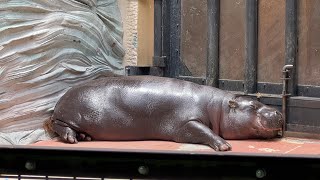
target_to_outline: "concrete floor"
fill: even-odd
[[[253,153],[257,154],[261,153],[266,154],[289,154],[312,155],[320,155],[320,140],[308,139],[286,137],[286,138],[271,140],[232,140],[227,141],[232,145],[232,151],[226,152],[227,153],[233,152],[240,153]],[[177,143],[173,142],[161,141],[132,141],[112,142],[108,141],[94,142],[80,142],[77,144],[67,144],[62,142],[56,141],[44,141],[33,144],[32,146],[66,147],[94,148],[108,149],[131,150],[156,151],[164,151],[168,152],[181,151],[206,152],[214,152],[214,150],[209,147],[204,145],[186,144]]]

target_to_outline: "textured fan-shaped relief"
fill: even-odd
[[[58,99],[72,86],[102,76],[123,75],[122,59],[124,55],[124,50],[122,44],[122,32],[121,18],[116,0],[4,0],[0,0],[0,123],[0,133],[31,131],[42,127],[43,122],[50,117],[52,111]]]

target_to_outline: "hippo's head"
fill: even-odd
[[[230,100],[226,100],[223,104],[225,110],[222,116],[223,116],[220,123],[220,130],[221,136],[227,139],[249,139],[256,138],[260,139],[273,138],[277,137],[282,130],[283,120],[281,113],[274,108],[270,107],[259,102],[258,101],[243,97],[236,97]]]

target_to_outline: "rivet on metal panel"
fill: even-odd
[[[141,166],[138,168],[138,172],[142,175],[148,175],[149,171],[149,168],[146,166]]]
[[[32,171],[30,170],[35,170],[36,168],[36,163],[32,161],[28,161],[25,163],[25,167],[26,169]]]
[[[256,173],[256,177],[259,178],[264,178],[266,175],[267,174],[265,169],[257,169]]]

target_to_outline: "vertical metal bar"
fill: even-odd
[[[293,96],[297,95],[297,85],[296,70],[296,66],[297,46],[297,1],[295,0],[286,0],[286,20],[285,41],[285,63],[289,65],[293,65],[293,67],[291,71],[291,81],[288,82],[288,92]]]
[[[161,57],[162,55],[162,19],[162,0],[154,0],[154,56],[157,57]]]
[[[165,69],[165,76],[172,77],[178,77],[179,75],[180,61],[180,37],[181,31],[180,33],[181,25],[181,0],[163,0],[163,11],[164,25],[163,38],[164,42],[163,46],[163,52],[166,54],[162,55],[167,57],[167,66]]]
[[[257,25],[258,17],[258,4],[257,0],[246,0],[246,52],[245,73],[244,90],[245,94],[251,93],[255,93],[257,88],[257,67],[258,47],[258,33],[257,29],[258,29]]]
[[[170,60],[170,17],[170,0],[162,0],[162,15],[161,13],[162,19],[162,30],[161,34],[162,40],[162,56],[166,56],[166,63],[165,61],[166,66],[164,69],[164,76],[169,77],[170,75],[171,68],[170,67],[171,64],[169,64]]]
[[[207,61],[207,67],[206,84],[210,86],[217,87],[219,86],[219,41],[220,19],[220,0],[207,0],[208,20],[208,30]]]
[[[181,40],[180,42],[181,30],[181,0],[171,0],[170,3],[171,10],[170,14],[171,18],[170,29],[170,38],[171,42],[170,55],[170,60],[172,71],[171,69],[170,77],[177,77],[179,76],[180,62],[180,46]]]
[[[283,136],[286,130],[287,114],[287,97],[290,95],[287,92],[288,81],[291,79],[288,77],[289,69],[290,71],[293,67],[293,65],[285,65],[282,70],[282,74],[283,74],[282,78],[283,82],[282,99],[282,111],[283,121],[284,119],[282,130],[283,128],[283,134],[282,134]]]

